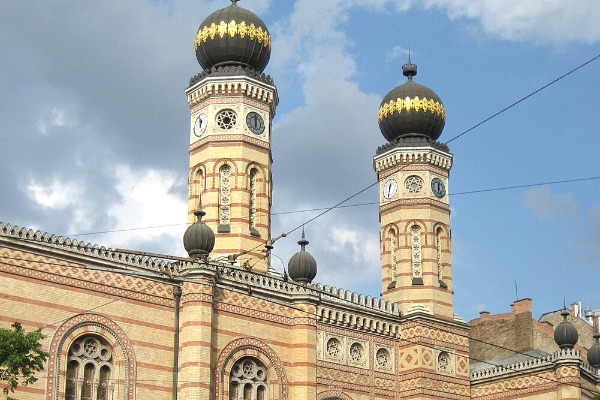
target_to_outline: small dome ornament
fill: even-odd
[[[563,320],[556,328],[554,334],[554,339],[557,345],[562,349],[573,349],[578,340],[578,334],[577,330],[572,323],[566,320],[570,313],[565,307],[560,314],[563,316]]]
[[[446,118],[445,109],[441,100],[435,92],[425,86],[415,83],[413,79],[417,72],[417,66],[411,62],[410,52],[408,62],[402,66],[403,75],[407,77],[407,82],[393,89],[385,96],[380,105],[378,116],[379,127],[385,139],[391,142],[401,137],[425,137],[436,141],[440,136],[444,127]]]
[[[588,351],[587,356],[588,363],[595,369],[600,369],[600,333],[595,333],[594,336],[595,342]]]
[[[202,217],[207,214],[201,209],[201,205],[200,202],[194,214],[197,218],[197,221],[190,225],[184,234],[183,239],[184,247],[188,253],[189,257],[194,259],[199,258],[205,260],[213,249],[215,244],[215,237],[214,233],[210,227],[201,221]]]
[[[305,234],[303,229],[301,241],[296,242],[301,246],[301,250],[291,257],[288,263],[288,270],[289,278],[296,282],[303,283],[311,283],[317,273],[317,264],[313,256],[304,249],[310,243],[305,238]]]
[[[264,22],[255,14],[237,5],[238,0],[231,0],[231,5],[225,8],[216,11],[207,17],[200,25],[196,35],[194,44],[196,56],[199,63],[205,71],[224,66],[235,66],[248,67],[262,73],[267,65],[270,58],[271,48],[271,39],[270,34]]]

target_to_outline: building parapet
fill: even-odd
[[[582,367],[583,365],[581,353],[577,350],[573,349],[562,349],[554,353],[545,357],[533,357],[527,360],[526,360],[504,365],[495,365],[490,368],[482,369],[471,372],[471,377],[472,383],[477,383],[477,381],[500,377],[516,373],[522,373],[527,370],[541,369],[550,367],[554,367],[557,362],[568,360],[578,362]]]

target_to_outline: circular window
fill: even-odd
[[[353,343],[350,348],[350,359],[355,363],[361,363],[363,360],[364,354],[364,350],[362,345],[358,343]]]
[[[330,358],[339,359],[341,355],[341,344],[339,340],[335,338],[332,338],[328,340],[326,348],[327,354]]]
[[[236,125],[237,119],[237,115],[233,110],[229,109],[224,109],[219,112],[216,117],[216,121],[219,128],[226,130],[230,130]]]
[[[376,355],[376,362],[378,367],[381,368],[388,368],[390,360],[389,352],[385,349],[381,348],[377,350]]]
[[[406,189],[411,193],[418,193],[422,190],[423,186],[423,181],[420,177],[416,176],[411,176],[406,179],[405,184]]]

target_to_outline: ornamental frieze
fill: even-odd
[[[232,20],[228,22],[222,20],[218,25],[213,23],[209,26],[201,27],[197,32],[194,44],[196,49],[205,43],[216,38],[223,38],[226,36],[233,38],[237,36],[241,38],[249,37],[251,40],[255,40],[267,48],[271,47],[271,41],[269,33],[261,27],[257,26],[253,23],[248,24],[244,21],[238,22]]]

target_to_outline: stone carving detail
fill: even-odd
[[[113,371],[112,348],[105,340],[100,337],[87,335],[72,344],[69,350],[66,380],[65,397],[68,399],[84,399],[93,398],[99,400],[107,400],[113,397],[114,385],[112,377]]]
[[[409,176],[405,181],[405,186],[409,193],[414,194],[421,192],[421,191],[423,187],[423,181],[420,177],[416,176],[412,175],[414,176]]]
[[[336,338],[330,338],[327,342],[326,349],[326,353],[328,358],[335,360],[340,360],[342,355],[341,347],[342,347],[340,340]]]
[[[349,351],[349,358],[352,363],[357,364],[363,364],[365,359],[365,350],[363,346],[359,343],[356,342],[351,344]]]
[[[453,355],[446,351],[440,351],[437,355],[436,369],[438,373],[449,375],[453,375],[455,371],[454,366],[454,355]]]
[[[414,225],[411,229],[412,255],[413,278],[422,278],[421,252],[421,236],[420,238],[421,229],[418,225]]]
[[[223,165],[220,170],[220,225],[229,225],[230,221],[230,182],[231,168],[227,165]]]
[[[249,223],[250,229],[256,229],[256,224],[257,202],[257,169],[252,169],[250,173],[250,196],[249,201],[250,199],[249,216]]]
[[[237,115],[233,110],[229,109],[224,109],[217,114],[216,119],[217,124],[221,129],[226,130],[231,130],[236,125],[237,119]]]
[[[438,229],[436,233],[436,257],[438,273],[438,279],[439,281],[443,281],[443,276],[442,255],[441,230],[441,229]]]
[[[375,355],[375,361],[374,363],[375,369],[380,370],[387,371],[392,369],[392,360],[390,350],[386,348],[381,347],[376,350]]]
[[[230,378],[230,384],[229,399],[234,400],[250,400],[257,399],[264,400],[268,399],[268,386],[267,373],[265,367],[258,361],[251,358],[243,358],[235,363],[231,371]]]
[[[396,281],[397,269],[396,271],[397,260],[397,256],[396,254],[398,246],[396,234],[396,230],[391,230],[390,233],[390,251],[391,273],[391,281],[394,282]]]

